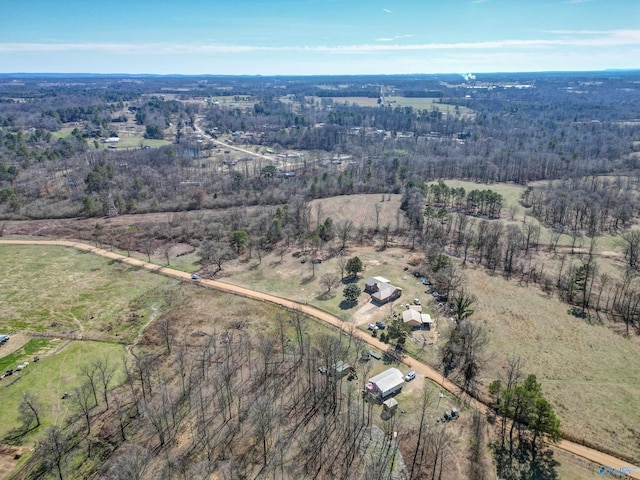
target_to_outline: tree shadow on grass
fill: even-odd
[[[343,310],[347,310],[352,308],[356,306],[357,305],[357,301],[353,301],[347,300],[345,299],[340,302],[339,307]]]
[[[11,430],[1,439],[1,442],[7,445],[16,446],[20,446],[24,444],[24,437],[33,431],[39,428],[39,426],[35,426],[27,428],[23,427],[18,427]]]
[[[341,283],[344,283],[342,284],[346,285],[358,282],[358,277],[356,276],[347,276],[342,278]]]
[[[313,276],[310,276],[303,278],[300,283],[302,285],[306,285],[312,282],[316,278]]]
[[[592,315],[587,311],[573,305],[568,311],[569,314],[577,318],[581,319],[585,321],[589,324],[602,324],[601,320],[596,316]]]
[[[550,449],[539,451],[536,457],[532,457],[531,452],[524,443],[520,448],[515,448],[512,455],[508,449],[496,444],[492,448],[497,471],[499,478],[506,480],[555,480],[559,479],[556,469],[559,464],[553,457],[553,451]]]
[[[334,292],[328,292],[324,291],[315,297],[321,301],[331,300],[332,299],[336,296]]]

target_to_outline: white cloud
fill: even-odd
[[[478,4],[485,3],[489,0],[471,0],[472,5],[473,4]]]
[[[384,8],[383,11],[386,13],[391,14],[395,13],[392,10]]]
[[[553,32],[571,36],[570,38],[551,39],[545,38],[525,40],[517,39],[473,42],[410,44],[386,43],[398,39],[411,37],[411,35],[403,35],[392,37],[382,37],[377,40],[385,44],[328,45],[271,46],[218,44],[179,44],[161,43],[139,44],[113,43],[0,43],[0,53],[41,52],[90,52],[124,54],[225,54],[259,52],[290,52],[349,53],[402,52],[448,50],[492,50],[504,48],[513,49],[564,47],[595,47],[640,46],[640,30],[615,30],[602,32],[590,31],[557,31]]]
[[[407,34],[403,35],[399,35],[391,37],[381,37],[377,39],[376,40],[380,42],[388,42],[400,39],[413,37],[415,35],[410,34]]]

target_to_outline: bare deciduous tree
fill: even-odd
[[[108,392],[110,384],[116,372],[116,365],[110,362],[109,357],[105,355],[105,357],[97,359],[94,363],[97,374],[97,380],[99,383],[102,391],[102,395],[105,405],[106,410],[109,410]]]
[[[335,229],[337,236],[341,243],[340,250],[345,250],[347,242],[351,239],[355,231],[355,227],[354,223],[350,220],[342,220],[335,225]]]
[[[320,282],[322,286],[326,288],[326,295],[329,295],[332,289],[339,285],[340,280],[335,274],[329,273],[324,273],[320,278]]]
[[[23,393],[21,402],[18,407],[18,419],[20,422],[22,431],[26,433],[37,428],[41,425],[40,417],[40,413],[42,406],[37,396],[27,392]],[[36,425],[33,425],[34,421]]]
[[[148,465],[151,457],[150,452],[142,446],[135,444],[128,444],[117,450],[106,471],[103,478],[106,480],[141,480]]]
[[[49,471],[55,470],[59,480],[63,480],[63,469],[69,446],[69,439],[60,426],[49,427],[41,441],[37,450],[37,454],[43,458],[43,462]]]

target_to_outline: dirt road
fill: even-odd
[[[328,313],[311,306],[286,299],[215,280],[202,279],[197,282],[201,285],[206,287],[256,300],[268,302],[292,310],[296,310],[329,324],[362,340],[366,343],[383,351],[387,349],[387,345],[372,337],[368,333],[352,328],[346,323]],[[70,247],[136,266],[171,277],[182,280],[191,281],[191,273],[184,272],[135,259],[94,247],[90,245],[71,241],[0,240],[0,245],[42,245]],[[615,457],[591,448],[566,440],[561,440],[555,447],[578,456],[602,466],[612,469],[619,469],[633,466]],[[463,393],[459,387],[447,379],[439,372],[427,365],[412,358],[406,357],[404,363],[408,366],[454,395],[459,396]],[[469,405],[485,414],[491,410],[489,406],[467,395],[466,398]],[[640,468],[628,472],[630,478],[640,479]],[[613,471],[605,470],[610,474],[604,476],[613,476]]]

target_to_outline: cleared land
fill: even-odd
[[[0,330],[8,332],[25,331],[60,334],[70,337],[102,339],[125,343],[133,340],[147,321],[155,315],[164,303],[164,293],[177,283],[162,276],[151,275],[132,266],[110,262],[102,258],[60,247],[29,247],[1,245],[0,250],[0,271],[4,272],[0,280]]]
[[[142,146],[158,147],[168,145],[173,143],[167,140],[147,139],[140,135],[136,135],[134,136],[119,137],[120,139],[119,143],[107,144],[100,144],[100,148],[107,148],[108,145],[112,145],[118,147],[118,149],[131,148],[138,148]]]
[[[411,107],[418,110],[430,110],[437,109],[441,112],[447,114],[462,114],[467,115],[475,113],[471,109],[461,106],[457,107],[454,105],[445,103],[433,98],[420,98],[391,96],[385,98],[385,105],[389,105],[392,107]],[[358,97],[308,97],[313,99],[316,103],[320,103],[323,99],[330,99],[337,103],[341,103],[354,104],[359,106],[374,107],[378,106],[378,98]]]
[[[488,359],[484,374],[485,386],[505,371],[507,355],[521,355],[527,371],[536,374],[563,424],[563,429],[574,437],[637,458],[640,454],[638,443],[640,417],[640,347],[636,338],[624,338],[605,326],[589,323],[570,314],[568,306],[534,288],[520,287],[500,277],[492,277],[481,270],[467,269],[468,287],[478,298],[474,317],[488,328],[491,337]]]

